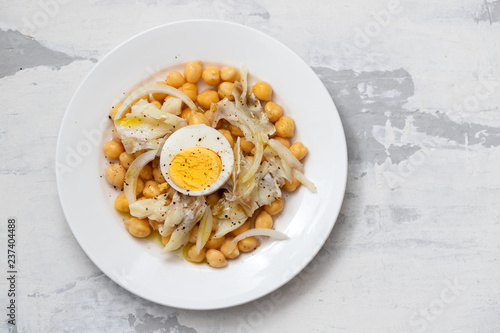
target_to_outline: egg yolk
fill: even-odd
[[[182,150],[174,157],[169,166],[169,173],[170,177],[175,184],[181,188],[188,191],[199,191],[208,187],[216,182],[220,174],[222,166],[222,162],[219,156],[212,150],[202,147],[191,147]]]

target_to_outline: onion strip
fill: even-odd
[[[236,248],[238,242],[248,237],[255,236],[266,236],[274,238],[278,240],[288,240],[289,238],[287,235],[279,231],[273,229],[263,228],[255,228],[246,231],[242,233],[233,239],[229,245],[227,252],[230,253]]]
[[[313,183],[308,179],[307,179],[303,173],[297,170],[293,170],[293,177],[296,179],[308,189],[313,193],[317,193],[317,189]]]
[[[120,119],[128,108],[131,106],[134,101],[143,96],[153,93],[164,93],[178,98],[182,100],[192,110],[198,110],[198,109],[192,100],[185,94],[179,90],[170,86],[162,84],[150,84],[139,88],[130,94],[125,100],[120,107],[115,116],[115,121]]]
[[[264,143],[262,138],[261,133],[257,132],[256,134],[257,138],[256,137],[255,147],[256,149],[253,162],[251,166],[245,175],[244,174],[241,181],[246,182],[253,178],[259,167],[262,160],[264,148]]]
[[[241,168],[241,154],[240,137],[237,137],[236,143],[235,143],[233,151],[235,163],[232,176],[233,180],[233,193],[237,191],[236,190],[238,186],[239,180],[238,182],[239,175]]]
[[[273,229],[265,228],[253,228],[242,233],[233,239],[232,241],[236,243],[243,239],[253,236],[268,236],[274,238],[278,240],[286,240],[290,238],[285,234],[279,231]]]
[[[146,164],[153,160],[157,154],[157,150],[151,150],[144,153],[139,156],[132,162],[127,171],[125,176],[124,187],[124,193],[129,205],[136,201],[136,192],[137,180],[140,173]]]
[[[279,141],[275,139],[269,139],[268,144],[279,156],[282,159],[287,163],[291,165],[294,169],[301,171],[303,171],[303,166],[299,160],[292,154],[290,150]]]
[[[207,206],[203,215],[200,222],[199,229],[196,242],[196,252],[199,254],[202,248],[204,247],[208,240],[210,236],[212,229],[213,223],[213,219],[211,210],[209,206]]]

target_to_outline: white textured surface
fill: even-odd
[[[292,4],[288,1],[164,1],[8,1],[0,3],[0,100],[1,104],[0,141],[2,152],[0,171],[1,253],[4,249],[7,216],[18,217],[18,328],[20,332],[76,331],[81,332],[248,332],[306,331],[311,332],[497,332],[500,327],[500,228],[498,208],[500,201],[500,109],[500,1],[458,0],[403,2],[379,25],[376,19],[381,10],[387,11],[394,1],[307,1]],[[141,31],[170,21],[203,18],[228,20],[254,27],[280,40],[304,59],[319,74],[339,108],[347,136],[350,157],[347,193],[337,224],[320,254],[298,277],[276,292],[250,304],[219,311],[186,311],[163,307],[138,298],[114,284],[91,263],[75,241],[61,212],[56,189],[54,169],[55,143],[64,111],[78,84],[98,60],[118,44]],[[361,38],[360,30],[371,29],[371,37]],[[0,282],[2,301],[6,292],[6,282]],[[214,45],[228,41],[214,35]],[[9,327],[2,318],[1,328]],[[31,42],[22,35],[35,37]],[[6,272],[4,256],[1,268]]]

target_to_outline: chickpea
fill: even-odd
[[[270,204],[264,206],[264,210],[269,214],[271,215],[275,215],[279,213],[283,210],[284,206],[284,201],[281,197],[280,199],[277,199]]]
[[[219,102],[219,96],[217,92],[213,90],[205,90],[197,96],[197,100],[200,105],[205,109],[209,109],[212,103],[216,103]]]
[[[264,81],[259,81],[252,87],[252,91],[257,98],[263,101],[270,101],[273,93],[272,87],[266,82]]]
[[[229,126],[230,132],[231,130],[232,135],[237,136],[244,136],[244,135],[241,129],[237,126],[230,124]]]
[[[184,76],[187,82],[193,84],[197,82],[200,78],[202,74],[202,62],[200,61],[192,61],[187,63],[184,69]]]
[[[255,146],[254,145],[251,141],[246,140],[246,138],[245,137],[241,137],[240,140],[240,146],[242,151],[246,153],[250,153]]]
[[[160,101],[156,100],[155,100],[152,102],[150,103],[154,105],[159,109],[163,108],[162,107],[162,103]]]
[[[225,125],[229,123],[224,119],[220,119],[214,124],[215,126],[214,128],[218,130],[221,129],[228,129],[228,125]],[[214,122],[212,117],[212,123]],[[216,111],[215,109],[214,114]]]
[[[277,137],[273,138],[281,142],[285,147],[290,148],[290,141],[287,139],[282,137],[277,136]]]
[[[219,249],[225,240],[225,236],[223,236],[220,238],[213,238],[214,234],[214,232],[213,231],[210,237],[210,238],[205,245],[206,248],[211,249]]]
[[[213,120],[213,116],[215,111],[214,111],[212,107],[211,106],[210,110],[205,111],[204,114],[207,119],[209,122],[211,124]]]
[[[110,159],[118,159],[121,153],[124,152],[124,148],[122,144],[120,142],[114,141],[108,141],[104,146],[104,152],[106,157]]]
[[[219,251],[215,249],[209,249],[206,253],[206,258],[209,265],[215,268],[221,268],[226,266],[227,265],[227,261],[224,255]]]
[[[259,245],[257,240],[255,237],[251,236],[238,241],[238,247],[241,252],[250,252],[252,251]]]
[[[223,129],[224,127],[224,119],[220,119],[215,125],[215,128],[218,129]]]
[[[196,243],[199,230],[199,226],[197,223],[191,230],[190,232],[189,241],[191,243]]]
[[[220,75],[221,79],[224,81],[234,82],[238,80],[239,78],[239,73],[234,67],[230,66],[225,66],[221,68]]]
[[[207,196],[206,197],[207,204],[212,208],[220,199],[220,195],[219,197],[218,193],[214,192],[215,193],[212,193]]]
[[[248,220],[246,222],[241,225],[241,226],[231,232],[235,236],[237,236],[246,231],[250,229],[251,222],[252,221]]]
[[[151,163],[150,165],[149,163],[144,166],[139,175],[143,180],[149,180],[153,178],[152,169]]]
[[[188,121],[190,116],[195,112],[193,111],[189,108],[185,108],[181,113],[181,117],[187,121]]]
[[[166,78],[166,84],[175,88],[178,88],[183,85],[186,81],[182,74],[180,72],[176,71],[171,71],[173,72],[168,72]]]
[[[159,166],[155,168],[153,168],[153,177],[156,182],[162,184],[160,183],[165,183],[166,181],[163,175]]]
[[[135,160],[135,157],[131,154],[125,153],[127,152],[122,152],[119,157],[120,163],[125,169],[128,169],[133,161]]]
[[[134,217],[129,219],[125,222],[125,225],[130,234],[136,237],[141,238],[147,237],[151,232],[151,228],[147,219],[139,219]]]
[[[148,198],[152,198],[160,194],[161,194],[161,192],[156,181],[151,180],[147,180],[145,184],[142,192],[145,197]]]
[[[269,120],[274,123],[275,122],[282,116],[283,112],[283,108],[279,105],[271,101],[267,102],[264,108],[266,114]]]
[[[229,130],[223,129],[218,129],[219,132],[227,139],[231,146],[232,147],[234,147],[234,140]]]
[[[143,154],[145,151],[143,150],[139,150],[133,153],[134,158],[136,158]]]
[[[115,199],[114,204],[115,209],[119,210],[119,211],[127,213],[130,211],[128,202],[124,194],[123,193]]]
[[[278,119],[275,124],[276,132],[277,135],[284,138],[288,138],[293,136],[295,131],[295,124],[292,118],[291,118],[287,116],[283,116]]]
[[[151,161],[152,168],[155,169],[153,168],[158,168],[160,164],[159,159],[160,158],[156,157]]]
[[[221,99],[228,98],[228,100],[232,101],[234,100],[234,96],[232,94],[233,89],[234,85],[232,82],[223,82],[219,85],[218,90],[218,94],[220,98]]]
[[[188,96],[192,101],[196,101],[197,97],[198,91],[197,85],[193,83],[186,82],[186,83],[182,85],[179,89],[179,90]]]
[[[118,163],[116,163],[107,167],[106,172],[106,178],[109,183],[114,186],[118,188],[122,189],[124,185],[124,181],[126,172],[125,168]]]
[[[272,228],[273,224],[273,219],[271,215],[266,211],[262,211],[257,217],[255,221],[255,227],[258,228],[265,228],[269,229]]]
[[[293,144],[289,149],[295,157],[299,160],[303,159],[307,154],[308,153],[308,149],[300,142],[297,142]]]
[[[192,245],[194,246],[191,246],[187,253],[187,259],[193,262],[200,262],[204,260],[206,255],[206,251],[203,247],[200,251],[200,253],[197,253],[196,250],[196,245]]]
[[[110,112],[110,116],[112,120],[114,120],[117,112],[121,106],[122,105],[121,103],[117,103],[116,105],[111,108]]]
[[[283,185],[283,189],[287,191],[291,192],[295,191],[300,184],[300,183],[297,179],[293,178],[292,181],[292,182],[285,181],[285,184]]]
[[[241,254],[240,253],[238,246],[232,242],[233,238],[227,238],[222,245],[220,249],[221,253],[228,259],[232,259],[237,257]],[[234,245],[234,249],[230,252],[229,251]]]
[[[163,101],[167,96],[167,94],[163,93],[152,93],[152,96],[155,100],[159,101]],[[168,84],[164,81],[157,81],[156,84],[166,85]],[[160,107],[161,109],[161,106]]]
[[[139,195],[141,193],[144,188],[144,181],[142,179],[138,178],[136,184],[136,195]]]
[[[199,112],[193,112],[189,118],[188,123],[189,125],[193,125],[204,124],[208,126],[210,126],[210,124],[208,120],[203,113]]]
[[[202,76],[203,80],[208,84],[211,85],[215,85],[219,83],[220,81],[220,75],[219,68],[216,66],[207,66],[203,71]]]

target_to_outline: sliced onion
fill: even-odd
[[[189,232],[190,231],[186,232],[183,230],[181,233],[178,228],[172,232],[171,237],[169,241],[162,250],[160,254],[164,254],[178,249],[183,246],[187,244],[189,239]],[[181,224],[181,228],[186,227]]]
[[[285,234],[279,231],[273,229],[265,228],[253,228],[242,233],[236,237],[232,240],[233,242],[238,243],[239,241],[248,237],[255,236],[268,236],[274,238],[278,240],[286,240],[290,238]]]
[[[192,110],[196,110],[198,109],[192,100],[185,94],[179,90],[170,86],[161,84],[150,84],[139,88],[130,94],[125,100],[120,107],[116,114],[114,119],[117,120],[121,118],[126,110],[129,108],[134,101],[143,96],[153,93],[163,93],[174,96],[182,100]]]
[[[227,254],[228,253],[232,253],[233,251],[237,246],[237,242],[234,242],[234,238],[231,242],[228,242]]]
[[[283,160],[281,160],[281,166],[283,170],[284,175],[286,176],[286,180],[290,181],[291,183],[292,179],[292,167],[287,163]]]
[[[201,250],[205,245],[207,242],[210,236],[212,230],[213,222],[212,212],[209,206],[207,206],[203,215],[200,222],[199,229],[197,237],[196,246],[196,252],[199,254]]]
[[[287,163],[291,165],[294,169],[301,171],[303,171],[303,166],[300,162],[290,151],[290,150],[279,141],[275,139],[269,139],[268,144],[279,156],[282,159]]]
[[[256,134],[257,137],[255,141],[255,147],[256,149],[253,162],[251,166],[245,175],[244,174],[241,181],[246,182],[253,178],[259,167],[262,160],[264,148],[264,143],[261,135],[258,131]]]
[[[240,207],[240,209],[242,217],[240,219],[234,218],[236,219],[227,219],[219,217],[218,220],[217,228],[213,237],[215,239],[220,238],[224,236],[230,232],[238,228],[245,223],[245,222],[248,218],[247,214],[246,216],[244,209]]]
[[[293,170],[293,177],[295,178],[301,183],[308,189],[313,193],[317,193],[317,190],[314,184],[301,172],[297,170]]]
[[[263,228],[255,228],[246,231],[242,233],[233,239],[229,245],[227,252],[230,253],[236,248],[238,242],[248,237],[255,236],[266,236],[274,238],[278,240],[286,240],[290,238],[287,235],[279,231],[273,229]]]
[[[237,137],[237,140],[234,146],[233,152],[235,161],[234,165],[233,174],[233,192],[235,192],[238,185],[238,177],[240,172],[241,166],[241,152],[240,141],[240,137]]]
[[[136,201],[136,186],[139,175],[144,166],[155,158],[157,150],[151,150],[144,153],[139,156],[132,162],[127,171],[125,176],[125,180],[124,193],[129,205]]]
[[[189,261],[188,254],[189,250],[193,244],[188,242],[188,243],[185,244],[182,249],[182,253],[183,259],[191,263],[196,263],[192,261],[190,259]]]

